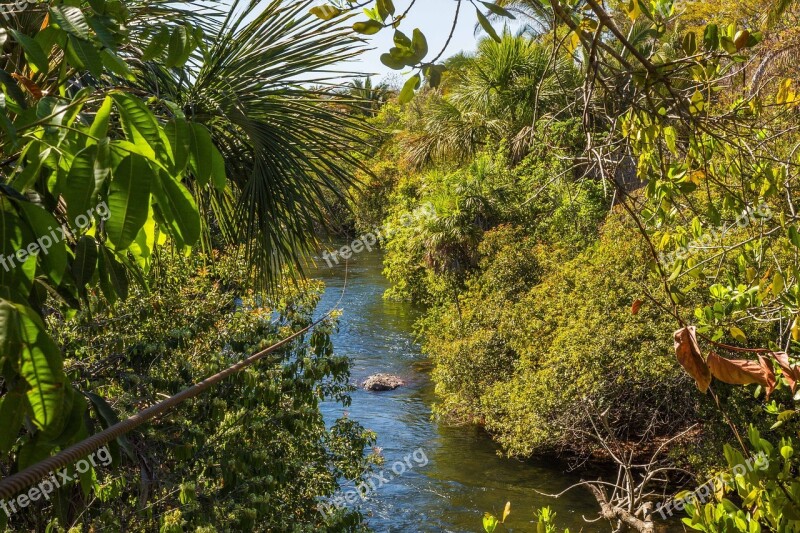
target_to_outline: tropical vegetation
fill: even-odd
[[[4,478],[38,465],[86,438],[289,337],[269,357],[236,373],[216,389],[109,443],[115,468],[85,472],[34,513],[12,519],[10,528],[35,530],[360,531],[369,526],[357,508],[321,511],[343,480],[360,481],[370,470],[375,435],[347,417],[326,424],[319,404],[350,401],[349,361],[333,353],[334,312],[313,321],[321,288],[302,276],[322,229],[369,231],[383,225],[395,228],[382,242],[388,298],[422,306],[418,329],[437,390],[436,415],[445,423],[479,425],[512,458],[550,454],[617,464],[618,479],[584,483],[612,530],[655,531],[655,496],[697,486],[711,472],[725,480],[709,501],[685,505],[684,527],[701,531],[796,531],[800,522],[800,471],[796,460],[800,334],[800,226],[798,218],[800,5],[789,0],[742,2],[547,0],[453,1],[455,21],[440,28],[447,38],[470,5],[484,36],[472,52],[431,51],[423,31],[406,27],[408,11],[425,6],[387,0],[168,2],[52,0],[3,11],[0,119],[0,425],[0,467]],[[400,86],[328,72],[361,53],[370,35],[391,31],[394,45],[380,57],[384,65],[406,77]],[[546,507],[533,514],[539,531],[557,531],[555,513]],[[759,453],[770,466],[741,473],[735,468]],[[486,532],[503,528],[511,507],[501,517],[483,516]],[[434,216],[409,217],[422,206],[432,206]]]
[[[374,159],[374,197],[357,202],[355,224],[382,217],[392,223],[425,202],[434,205],[438,216],[393,233],[385,244],[385,274],[394,285],[385,295],[426,305],[419,327],[438,392],[437,414],[445,421],[482,426],[513,457],[563,453],[583,458],[599,456],[620,464],[620,480],[649,461],[643,459],[667,446],[670,457],[657,459],[663,485],[654,487],[652,471],[615,488],[609,498],[601,485],[590,485],[606,518],[619,530],[653,531],[652,502],[640,495],[698,482],[684,476],[688,470],[699,476],[732,465],[732,455],[784,450],[781,472],[731,479],[710,507],[687,507],[687,528],[710,531],[791,531],[797,525],[792,490],[799,474],[791,464],[797,382],[799,234],[795,204],[798,186],[797,85],[797,5],[792,2],[762,2],[756,6],[659,0],[615,3],[500,1],[479,21],[488,35],[474,52],[439,62],[415,55],[422,37],[407,40],[390,2],[377,2],[364,31],[395,31],[395,45],[382,60],[389,67],[415,70],[398,97],[403,107],[385,106],[373,122],[395,132]],[[491,28],[517,16],[517,31]],[[506,517],[485,520],[486,531],[499,527]]]

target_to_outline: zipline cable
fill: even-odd
[[[47,477],[66,467],[73,465],[104,445],[162,415],[183,402],[199,395],[229,377],[252,365],[306,333],[328,319],[339,306],[343,298],[347,286],[348,268],[345,263],[345,277],[341,295],[337,304],[320,318],[294,334],[222,371],[122,421],[48,458],[17,473],[0,480],[0,500],[5,501]]]

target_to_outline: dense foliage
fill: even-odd
[[[526,456],[549,449],[611,449],[597,436],[599,419],[610,425],[611,438],[639,445],[639,452],[699,422],[695,440],[672,445],[693,451],[678,463],[719,464],[724,443],[750,453],[756,445],[741,437],[750,425],[779,439],[795,432],[796,355],[800,339],[798,258],[800,243],[796,204],[798,189],[798,10],[795,2],[701,3],[660,0],[616,3],[508,0],[479,19],[488,36],[474,53],[447,60],[444,74],[425,56],[404,55],[402,23],[384,1],[376,1],[371,23],[354,30],[399,31],[385,64],[398,60],[418,69],[430,84],[421,89],[421,76],[412,76],[399,96],[406,108],[388,108],[376,118],[398,131],[391,140],[405,150],[381,152],[375,191],[390,189],[388,206],[367,202],[369,217],[381,212],[390,222],[428,201],[437,207],[437,216],[394,234],[386,243],[386,274],[394,285],[386,296],[427,303],[430,309],[420,325],[440,397],[438,412],[454,421],[481,423],[510,454]],[[779,508],[753,508],[754,498],[775,498],[772,479],[752,480],[740,509],[749,521],[728,520],[722,530],[793,530],[794,512],[791,497]],[[603,515],[623,527],[646,528],[646,504],[633,508],[634,495],[617,486],[621,508],[604,508]],[[526,24],[518,36],[492,30],[489,19],[508,19],[513,13]],[[788,491],[799,473],[790,464],[780,474]]]
[[[329,517],[316,510],[321,498],[332,495],[340,478],[358,480],[369,464],[364,452],[374,437],[354,422],[343,418],[328,428],[318,408],[321,401],[349,402],[349,361],[333,354],[330,334],[335,322],[329,321],[266,361],[235,375],[213,391],[186,403],[140,433],[131,434],[111,449],[118,467],[96,471],[96,504],[81,497],[81,486],[70,487],[57,497],[57,524],[79,528],[178,531],[190,530],[227,531],[253,530],[258,524],[271,524],[270,531],[314,531],[323,526],[336,530],[355,530],[362,517],[348,511]],[[263,301],[246,288],[247,272],[236,256],[184,257],[160,254],[150,293],[137,288],[126,302],[95,313],[85,312],[68,321],[54,313],[48,320],[66,357],[66,371],[85,392],[98,418],[90,432],[181,390],[308,325],[318,297],[319,285],[286,289],[273,300]],[[21,531],[23,522],[40,531],[51,520],[46,514],[24,513],[12,521]],[[83,488],[92,488],[91,475]]]
[[[3,476],[18,472],[83,439],[118,417],[128,416],[238,360],[251,349],[300,329],[313,309],[315,288],[291,291],[281,281],[293,277],[311,250],[330,196],[342,199],[351,183],[362,139],[348,98],[308,86],[329,83],[324,67],[358,55],[362,46],[345,29],[309,14],[310,2],[60,1],[2,3],[0,78],[0,349],[0,460]],[[12,517],[14,527],[42,527],[56,517],[60,526],[179,530],[186,526],[236,530],[264,522],[298,530],[324,524],[315,502],[333,491],[339,476],[358,477],[363,464],[362,450],[371,437],[347,420],[326,431],[317,404],[324,399],[346,400],[347,361],[333,358],[325,327],[272,363],[237,376],[214,396],[204,397],[144,432],[132,437],[116,473],[85,472],[81,477],[82,492],[64,488],[54,505],[40,501],[41,513]],[[333,518],[356,527],[361,518],[345,513]],[[246,308],[234,309],[236,296]],[[100,500],[106,511],[90,506]]]
[[[17,4],[0,35],[4,53],[0,62],[0,234],[0,461],[6,474],[36,463],[124,413],[129,414],[307,323],[315,301],[313,288],[286,289],[281,276],[299,270],[321,224],[336,214],[358,229],[397,228],[385,237],[388,298],[412,300],[429,308],[419,325],[439,395],[438,414],[452,421],[482,424],[510,456],[557,450],[603,455],[622,465],[629,487],[616,486],[610,501],[593,485],[603,515],[616,527],[653,531],[648,472],[633,489],[631,461],[652,447],[688,450],[661,471],[720,465],[760,451],[770,457],[771,467],[734,478],[707,506],[687,506],[689,527],[709,531],[797,530],[799,472],[794,457],[800,328],[799,132],[798,5],[791,0],[744,2],[545,0],[470,1],[486,37],[472,54],[432,54],[421,30],[405,28],[407,9],[387,0],[235,2],[221,10],[215,2],[55,1]],[[368,464],[363,451],[373,436],[346,419],[327,430],[317,408],[323,398],[347,402],[347,363],[331,354],[328,323],[272,362],[238,375],[223,388],[114,446],[120,471],[83,475],[83,492],[63,490],[50,515],[27,518],[35,528],[49,522],[172,531],[190,528],[310,530],[360,528],[357,512],[322,517],[314,505],[335,488],[337,478],[359,478]],[[362,35],[394,31],[393,45],[381,58],[388,68],[412,73],[397,91],[365,79],[329,91],[326,68],[360,53]],[[111,510],[84,509],[91,487]],[[517,17],[522,26],[518,35],[494,27]],[[538,529],[555,531],[549,511],[541,510]],[[467,0],[454,0],[454,29]],[[341,23],[354,11],[366,13],[350,27]],[[486,516],[484,528],[495,528],[506,519]]]

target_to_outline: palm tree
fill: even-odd
[[[33,421],[21,455],[33,459],[77,439],[86,407],[63,368],[63,357],[43,322],[48,297],[69,310],[80,309],[87,298],[86,286],[99,287],[109,303],[127,297],[129,275],[146,284],[140,268],[155,245],[158,231],[169,234],[177,247],[193,246],[205,232],[205,243],[246,244],[248,269],[253,271],[256,289],[272,288],[287,269],[296,273],[313,250],[317,226],[326,221],[327,198],[342,198],[354,184],[359,152],[365,147],[360,119],[346,110],[352,96],[339,102],[329,92],[310,89],[313,84],[336,87],[347,74],[334,71],[334,65],[359,55],[363,45],[338,23],[322,21],[309,13],[310,0],[234,0],[231,6],[199,0],[133,0],[129,2],[35,2],[13,18],[0,69],[4,105],[0,113],[0,146],[3,152],[0,181],[0,251],[4,257],[74,218],[69,212],[106,202],[109,217],[68,234],[39,256],[31,255],[25,269],[0,271],[0,336],[3,360],[18,361],[35,349],[40,356],[30,370],[19,363],[5,365],[0,388],[4,408],[10,383],[21,383],[31,392],[2,423],[8,435],[22,433],[23,412]],[[33,278],[42,287],[33,291]]]
[[[346,87],[349,95],[357,101],[356,107],[365,115],[370,117],[375,116],[382,106],[394,95],[394,91],[387,85],[383,83],[374,86],[370,77],[365,77],[352,80]]]
[[[348,109],[364,109],[364,100],[371,106],[385,98],[385,88],[365,86],[360,94],[343,97],[333,90],[348,73],[335,71],[333,67],[362,53],[363,47],[347,29],[333,21],[325,22],[308,13],[311,1],[270,0],[264,8],[256,1],[235,0],[227,15],[205,20],[206,50],[181,72],[148,72],[138,81],[141,87],[160,94],[169,94],[190,120],[207,125],[224,158],[232,189],[224,193],[194,190],[205,213],[213,219],[225,241],[247,243],[247,259],[255,268],[259,288],[272,287],[289,266],[289,272],[301,272],[314,247],[317,229],[328,220],[329,198],[341,199],[354,184],[354,169],[361,166],[356,154],[364,145],[358,134],[364,127]]]
[[[457,69],[450,73],[447,82],[448,91],[432,93],[419,118],[418,134],[408,140],[409,158],[414,165],[423,165],[433,160],[446,158],[466,162],[487,140],[512,139],[515,156],[522,157],[529,147],[532,128],[539,119],[547,115],[560,116],[574,98],[574,92],[577,85],[577,74],[568,57],[560,53],[553,54],[550,47],[524,36],[515,36],[506,32],[499,43],[487,38],[480,42],[477,53],[471,57],[459,57],[456,63]]]

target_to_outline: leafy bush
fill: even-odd
[[[634,317],[630,305],[642,295],[640,281],[644,273],[641,243],[630,228],[626,228],[617,217],[611,217],[604,227],[599,241],[572,259],[549,249],[532,247],[530,242],[503,231],[508,240],[495,257],[484,260],[482,273],[460,299],[462,321],[457,318],[452,307],[435,312],[426,322],[427,340],[425,347],[436,363],[434,376],[443,399],[438,411],[443,414],[456,413],[460,419],[481,420],[510,454],[523,456],[563,446],[577,450],[588,443],[582,432],[590,429],[584,402],[594,402],[609,408],[623,438],[644,433],[655,413],[660,412],[662,429],[683,424],[696,405],[672,353],[671,342],[660,333],[670,325],[656,310],[645,307]],[[504,266],[509,262],[529,272],[540,271],[538,277],[527,280],[528,288],[519,285],[525,278]],[[505,287],[497,275],[498,267],[507,273]]]
[[[115,469],[97,472],[83,483],[85,489],[94,488],[97,501],[73,486],[60,491],[55,509],[59,525],[111,529],[182,531],[186,528],[209,527],[216,531],[243,531],[268,523],[271,531],[359,530],[360,513],[345,510],[327,517],[317,510],[318,503],[337,489],[339,479],[360,479],[372,460],[363,453],[375,437],[352,420],[340,419],[327,429],[318,405],[329,399],[349,405],[349,360],[334,355],[329,336],[335,323],[329,321],[282,351],[223,382],[208,393],[182,405],[112,447]],[[166,253],[158,256],[152,293],[135,288],[131,298],[107,308],[95,293],[90,295],[94,312],[83,312],[71,320],[53,313],[48,320],[67,357],[67,372],[93,402],[95,415],[88,427],[92,433],[118,417],[126,417],[217,372],[308,325],[319,296],[319,284],[284,289],[275,299],[265,300],[244,289],[247,269],[232,256],[170,256]],[[47,517],[31,512],[13,517],[15,526],[44,530]]]

